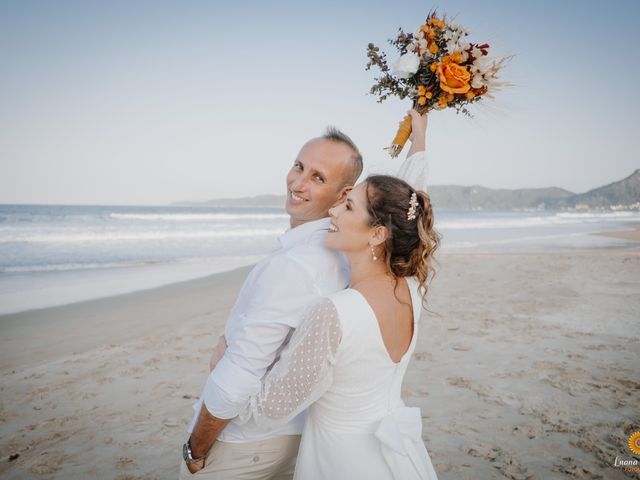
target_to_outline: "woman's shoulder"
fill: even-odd
[[[326,296],[325,299],[333,304],[338,311],[347,309],[348,310],[352,309],[357,303],[358,297],[360,294],[355,290],[351,288],[345,288],[345,289],[338,291]]]
[[[347,288],[326,297],[327,301],[331,303],[335,309],[339,324],[344,336],[360,335],[363,330],[368,330],[371,326],[371,321],[373,317],[373,313],[368,303],[362,294],[357,290],[351,288]]]

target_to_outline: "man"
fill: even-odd
[[[280,248],[257,264],[246,279],[228,319],[224,334],[228,348],[210,374],[190,428],[191,436],[184,446],[179,478],[188,480],[196,471],[198,478],[214,480],[239,478],[262,479],[292,479],[304,418],[304,413],[282,427],[268,432],[256,430],[230,422],[244,407],[250,396],[260,390],[260,379],[276,359],[291,332],[301,322],[308,307],[321,297],[345,288],[350,282],[346,262],[340,254],[325,247],[324,242],[329,225],[328,210],[343,201],[362,171],[362,156],[349,137],[335,129],[329,129],[322,137],[309,141],[303,146],[287,176],[286,210],[290,217],[291,229],[280,238]],[[407,159],[400,168],[400,176],[416,171],[427,171],[422,165],[427,117],[412,110],[412,145]]]
[[[291,331],[297,327],[308,307],[321,297],[345,288],[350,280],[347,267],[340,254],[325,248],[324,241],[329,225],[328,210],[343,201],[362,171],[362,157],[351,139],[336,129],[330,128],[322,137],[311,140],[303,146],[287,176],[287,191],[286,210],[290,217],[291,229],[280,238],[280,248],[257,264],[246,279],[229,317],[225,331],[227,350],[209,376],[201,399],[207,408],[199,408],[191,428],[191,437],[185,445],[180,477],[189,479],[193,472],[199,471],[197,477],[211,479],[256,478],[292,478],[304,418],[303,414],[283,427],[269,432],[252,431],[230,421],[241,411],[250,396],[260,388],[260,380],[277,356]]]

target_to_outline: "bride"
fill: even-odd
[[[295,478],[307,480],[320,479],[436,479],[436,474],[421,438],[422,421],[419,409],[405,406],[401,396],[401,384],[415,346],[421,310],[432,273],[432,260],[439,243],[429,196],[396,177],[376,175],[369,177],[350,192],[345,202],[330,210],[331,224],[325,245],[345,253],[350,266],[352,278],[349,288],[326,297],[310,309],[304,322],[293,334],[281,357],[264,378],[261,391],[254,396],[240,416],[239,421],[270,427],[283,423],[309,408],[296,465]]]

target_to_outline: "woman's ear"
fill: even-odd
[[[387,240],[388,236],[388,231],[386,227],[382,226],[375,226],[370,237],[370,244],[373,246],[377,246],[383,244]]]

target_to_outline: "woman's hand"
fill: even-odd
[[[412,132],[410,136],[411,147],[407,156],[410,156],[417,152],[424,151],[426,150],[426,131],[428,123],[428,113],[420,114],[414,109],[407,112],[411,117],[412,121]]]
[[[223,356],[227,348],[227,344],[224,335],[221,335],[212,355],[210,362],[210,371],[213,371],[217,364]]]

